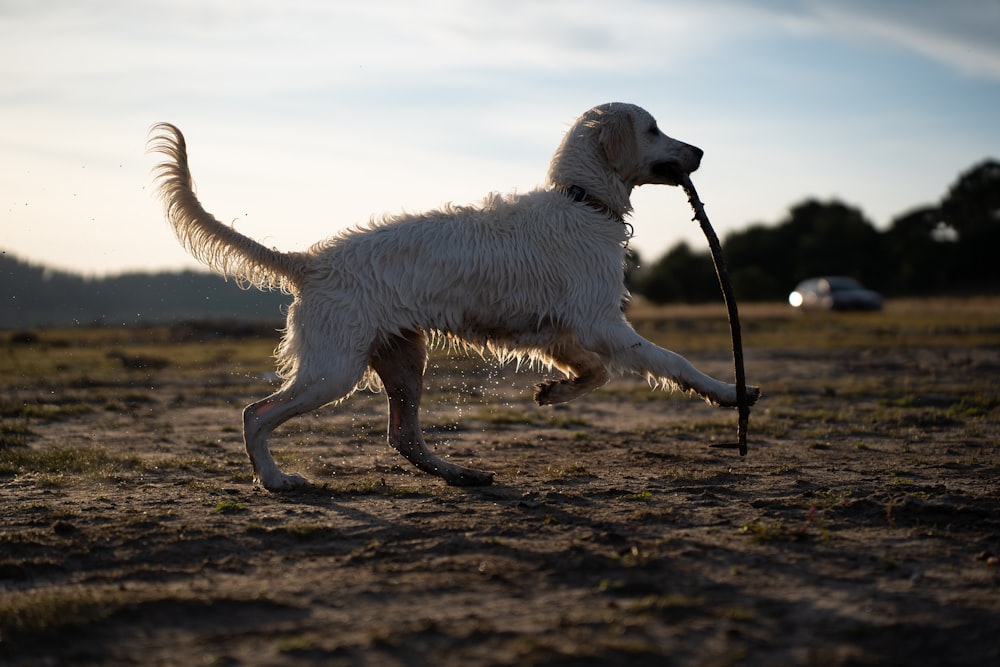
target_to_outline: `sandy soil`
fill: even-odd
[[[563,408],[537,408],[529,401],[536,374],[500,369],[477,360],[433,358],[424,420],[429,441],[455,461],[497,471],[494,487],[457,490],[415,470],[384,443],[384,397],[366,394],[288,425],[271,443],[279,462],[313,480],[309,491],[277,496],[252,486],[238,428],[242,405],[270,391],[262,369],[237,362],[238,342],[206,342],[208,363],[173,359],[188,347],[163,344],[157,352],[172,362],[165,368],[80,373],[62,362],[61,375],[7,377],[2,390],[5,442],[0,455],[0,665],[977,665],[1000,664],[1000,327],[985,331],[987,343],[955,344],[955,330],[912,346],[891,322],[869,326],[870,339],[823,347],[754,346],[753,333],[782,323],[765,319],[746,336],[748,377],[766,391],[751,417],[749,456],[711,446],[735,440],[735,415],[624,378]],[[733,376],[725,348],[686,355],[719,378]],[[699,319],[659,324],[666,333],[698,337]],[[839,320],[823,317],[816,325],[838,331]],[[3,355],[25,354],[26,347],[6,346]]]

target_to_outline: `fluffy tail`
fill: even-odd
[[[301,282],[304,269],[303,255],[296,253],[283,253],[264,246],[221,223],[205,210],[195,195],[188,163],[185,139],[178,128],[168,123],[160,123],[152,126],[146,152],[157,152],[167,157],[154,170],[158,195],[163,203],[166,216],[183,247],[196,258],[217,272],[261,289],[279,289],[293,293]]]

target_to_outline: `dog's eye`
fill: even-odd
[[[654,135],[659,134],[659,129],[656,123],[655,123],[650,126],[650,127],[648,131],[649,133]]]

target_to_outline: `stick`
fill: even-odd
[[[710,247],[716,272],[727,308],[733,343],[738,411],[738,442],[739,454],[744,457],[747,453],[747,432],[750,408],[748,403],[739,317],[736,302],[723,256],[720,242],[712,227],[694,186],[687,174],[682,176],[679,184],[685,191],[694,214],[693,220],[698,221],[705,235]]]

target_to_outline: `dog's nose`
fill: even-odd
[[[693,145],[685,144],[691,156],[688,161],[688,173],[693,172],[699,168],[703,154],[704,154],[703,150]]]

